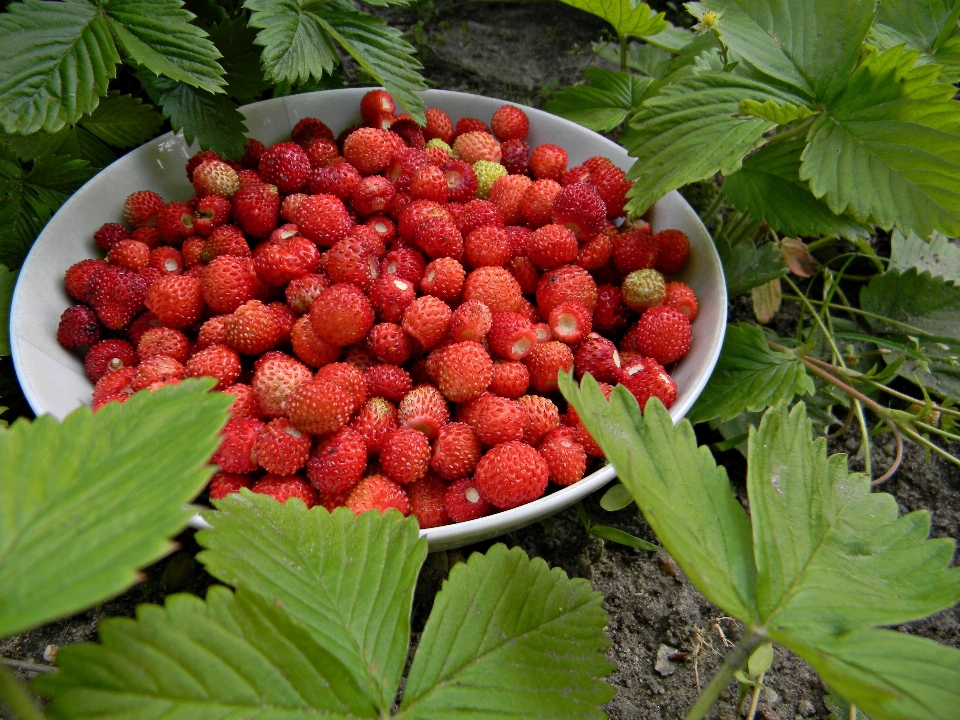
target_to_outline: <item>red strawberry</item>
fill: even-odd
[[[359,235],[351,234],[337,242],[325,255],[327,273],[333,283],[351,283],[365,292],[370,292],[380,277],[378,249],[372,242]]]
[[[465,117],[458,120],[455,127],[455,137],[471,132],[485,132],[490,133],[490,129],[487,124],[477,118],[469,117]]]
[[[292,475],[306,465],[310,452],[312,442],[310,436],[303,433],[295,427],[287,419],[279,418],[270,421],[261,431],[256,440],[253,449],[253,456],[259,466],[273,474],[280,475]]]
[[[400,326],[393,323],[381,323],[374,326],[369,333],[368,342],[370,349],[380,361],[397,365],[401,365],[409,359],[414,349],[414,341],[404,332]]]
[[[472,427],[466,423],[452,422],[441,427],[433,446],[433,454],[430,464],[431,468],[443,478],[449,481],[468,476],[474,472],[477,463],[482,455],[482,447],[480,441]]]
[[[485,397],[480,403],[473,423],[473,427],[482,443],[487,446],[493,446],[505,442],[522,440],[524,434],[525,412],[522,406],[516,401],[506,398],[490,394]]]
[[[550,399],[540,395],[524,395],[517,400],[525,412],[523,441],[531,445],[537,445],[553,429],[559,426],[560,422],[558,408]]]
[[[183,329],[196,323],[205,310],[203,284],[200,280],[184,275],[166,275],[153,282],[145,295],[145,306],[152,311],[163,325],[177,329]]]
[[[62,313],[57,330],[57,339],[59,343],[68,349],[86,348],[95,345],[100,339],[100,326],[95,313],[92,309],[84,305],[76,305],[68,308]]]
[[[559,182],[567,168],[568,155],[564,149],[554,144],[545,143],[536,147],[531,153],[529,163],[532,174],[538,179],[548,179]]]
[[[159,355],[144,359],[137,365],[135,374],[131,380],[131,386],[134,392],[145,389],[155,389],[160,386],[170,384],[177,384],[187,375],[183,364],[168,356]]]
[[[568,371],[573,367],[574,359],[569,346],[557,341],[548,342],[538,343],[524,360],[531,377],[531,384],[536,391],[542,393],[549,392],[557,388],[557,379],[559,371]]]
[[[513,225],[523,221],[522,205],[524,194],[533,182],[524,175],[506,175],[495,180],[489,191],[488,200],[497,206],[506,224]]]
[[[375,317],[373,307],[366,295],[356,286],[349,284],[336,284],[326,290],[313,301],[309,316],[314,329],[319,337],[328,343],[342,347],[356,343],[365,338],[373,326]]]
[[[417,519],[420,528],[436,527],[449,524],[449,519],[444,502],[447,486],[437,476],[428,474],[411,485],[407,490],[410,502],[411,512]]]
[[[179,246],[184,239],[194,234],[195,230],[193,223],[193,211],[191,207],[182,203],[170,203],[159,212],[157,218],[157,229],[161,239],[166,244]]]
[[[339,149],[335,141],[318,137],[313,139],[308,143],[299,143],[307,156],[313,171],[343,162]],[[311,177],[308,181],[308,189],[314,176],[314,172],[312,172]]]
[[[237,383],[222,390],[222,392],[234,396],[233,403],[230,409],[230,418],[235,419],[252,418],[257,419],[261,419],[263,414],[255,397],[252,388],[247,384]]]
[[[166,355],[172,357],[184,365],[190,356],[192,346],[190,340],[180,331],[167,327],[151,327],[141,335],[137,345],[137,355],[143,360],[156,355]]]
[[[379,173],[386,169],[392,157],[395,146],[387,131],[378,128],[364,127],[353,131],[345,140],[343,146],[343,157],[363,175],[370,175]]]
[[[599,270],[608,264],[613,254],[613,243],[611,235],[606,232],[601,232],[580,245],[575,263],[579,266],[589,271]],[[616,228],[613,233],[616,234]]]
[[[281,194],[287,195],[301,191],[306,184],[311,172],[310,161],[303,149],[296,142],[284,142],[273,145],[262,154],[258,166],[258,172],[265,182],[275,185]]]
[[[381,364],[368,368],[364,373],[364,378],[366,383],[368,396],[384,398],[392,402],[400,402],[405,395],[412,389],[412,383],[409,373],[402,368],[388,364]]]
[[[676,384],[667,372],[661,367],[649,367],[634,373],[624,373],[620,381],[636,398],[641,409],[644,409],[646,404],[650,397],[657,397],[667,409],[675,402],[678,391]]]
[[[614,262],[620,273],[627,274],[636,270],[647,268],[652,268],[657,264],[658,256],[658,248],[646,223],[641,228],[627,231],[612,237]]]
[[[513,256],[511,240],[503,228],[493,225],[483,225],[471,231],[467,236],[464,242],[464,248],[467,261],[472,267],[477,268],[487,266],[501,266],[509,262]]]
[[[400,484],[407,485],[419,479],[425,475],[429,467],[431,453],[429,441],[425,435],[417,430],[401,428],[388,435],[384,440],[380,452],[380,462],[387,475]]]
[[[282,417],[288,415],[288,405],[290,393],[301,384],[312,380],[313,374],[307,366],[283,353],[276,352],[261,358],[256,363],[251,385],[258,404],[267,417]]]
[[[415,199],[424,199],[439,203],[445,203],[448,198],[449,190],[445,174],[438,166],[426,165],[415,170],[410,179],[410,194]]]
[[[342,201],[348,200],[351,196],[354,189],[360,181],[362,177],[355,167],[346,162],[342,162],[315,169],[312,173],[309,182],[308,187],[310,194],[319,195],[328,194],[336,197]]]
[[[124,221],[134,227],[141,227],[154,223],[159,212],[165,205],[163,198],[155,192],[145,190],[132,193],[124,202]]]
[[[410,248],[402,247],[398,245],[388,253],[384,257],[380,264],[380,274],[394,274],[416,285],[423,274],[426,264],[424,257],[418,252]]]
[[[353,226],[353,221],[349,213],[341,200],[333,195],[311,195],[302,201],[297,212],[297,224],[302,235],[322,247],[331,247],[338,241],[346,237]]]
[[[458,229],[466,236],[481,226],[488,225],[499,227],[504,227],[504,220],[497,206],[488,200],[474,199],[462,205],[455,219]]]
[[[625,215],[626,194],[634,184],[627,180],[624,171],[611,164],[602,166],[596,166],[589,169],[590,173],[588,182],[594,186],[605,205],[607,210],[607,216],[612,219]]]
[[[415,243],[430,259],[447,258],[460,259],[464,251],[464,242],[462,234],[453,222],[443,217],[432,217],[418,224],[414,238]]]
[[[212,194],[204,197],[198,201],[195,213],[194,225],[197,234],[205,237],[211,235],[214,230],[229,221],[232,208],[232,204],[228,198],[220,194]]]
[[[260,141],[250,137],[247,142],[243,155],[240,162],[243,167],[249,169],[254,169],[259,165],[259,160],[266,148]]]
[[[584,183],[575,183],[562,187],[555,197],[552,210],[553,214],[553,222],[566,226],[573,232],[578,240],[585,241],[597,235],[602,229],[606,220],[607,212],[605,204],[592,186]]]
[[[227,317],[224,322],[224,338],[229,346],[241,354],[258,355],[274,347],[281,340],[282,330],[277,317],[273,311],[257,299],[245,303],[235,310],[233,314]]]
[[[94,239],[98,247],[107,252],[120,242],[129,239],[130,234],[126,227],[117,223],[106,223],[94,233]]]
[[[529,386],[529,372],[521,362],[513,361],[496,361],[494,365],[490,384],[487,389],[493,394],[514,399],[518,398],[526,392]]]
[[[364,436],[347,426],[322,441],[310,456],[307,465],[307,476],[311,483],[318,491],[326,493],[341,493],[349,491],[360,482],[367,465],[367,448]]]
[[[385,89],[375,89],[366,93],[360,101],[360,115],[366,125],[373,125],[381,117],[385,115],[393,115],[396,111],[396,105],[391,95]]]
[[[437,298],[428,295],[419,297],[411,303],[404,313],[402,329],[416,340],[425,348],[429,349],[441,341],[449,332],[452,314],[448,305]]]
[[[89,277],[87,288],[87,300],[95,311],[101,323],[109,329],[117,330],[127,326],[143,308],[148,286],[146,280],[138,274],[124,268],[107,265],[94,269]]]
[[[282,504],[292,498],[300,499],[308,508],[315,506],[319,501],[316,491],[303,479],[298,476],[286,476],[266,475],[257,482],[251,489],[254,493],[269,495]]]
[[[211,480],[209,486],[208,493],[211,500],[219,500],[224,498],[230,494],[239,492],[241,488],[251,488],[254,484],[251,479],[243,475],[230,473],[218,472]]]
[[[437,138],[446,143],[452,142],[454,134],[453,124],[449,116],[443,111],[437,108],[428,108],[425,110],[426,124],[424,131],[424,136],[427,141]]]
[[[436,437],[441,427],[449,422],[449,411],[446,401],[437,388],[429,385],[422,385],[415,388],[403,398],[398,409],[398,421],[402,427],[414,429],[423,433],[430,439]]]
[[[182,273],[184,269],[184,261],[181,252],[175,248],[165,246],[152,249],[149,254],[149,266],[154,268],[165,274],[172,275],[178,275]]]
[[[383,212],[389,209],[396,194],[396,189],[390,180],[381,176],[374,175],[363,178],[354,189],[351,195],[351,205],[353,209],[359,216],[364,217]]]
[[[295,355],[304,362],[313,367],[320,367],[338,360],[342,349],[323,340],[316,333],[308,317],[301,317],[295,321],[290,333],[291,345]]]
[[[330,286],[328,278],[322,274],[308,274],[290,281],[285,290],[285,297],[288,305],[297,313],[302,315],[308,312],[314,299]]]
[[[282,287],[292,280],[317,271],[320,263],[320,254],[315,245],[304,237],[293,235],[274,242],[260,243],[254,254],[254,271],[270,287]]]
[[[485,304],[475,300],[462,303],[452,314],[450,329],[450,338],[456,342],[473,341],[481,341],[488,333],[492,324],[492,315],[489,309]]]
[[[353,405],[351,410],[351,414],[362,406],[367,401],[367,387],[363,372],[358,368],[348,363],[339,362],[329,364],[319,369],[314,379],[318,381],[329,380],[336,383],[348,392],[352,400]]]
[[[602,285],[597,288],[597,304],[593,314],[593,326],[596,331],[607,336],[615,336],[621,334],[629,325],[631,314],[629,310],[623,303],[619,286]]]
[[[637,348],[643,355],[653,358],[664,365],[674,362],[686,355],[692,341],[692,333],[690,322],[684,313],[672,306],[661,305],[645,311],[636,324],[636,340]]]
[[[530,227],[536,228],[552,223],[552,208],[554,200],[562,188],[556,181],[546,178],[540,178],[530,184],[525,191],[521,203],[521,211],[524,219]]]
[[[538,451],[545,461],[548,467],[550,480],[561,486],[569,486],[582,478],[586,470],[587,464],[587,455],[582,445],[576,441],[576,433],[568,428],[558,428],[551,431],[539,446]]]
[[[500,144],[492,134],[482,131],[472,131],[456,136],[453,146],[454,153],[459,156],[462,161],[472,165],[481,160],[499,163],[501,155]]]
[[[592,319],[591,314],[581,303],[573,301],[566,301],[556,305],[550,313],[548,320],[554,338],[571,346],[580,344],[592,330]]]
[[[595,333],[590,333],[584,341],[580,344],[575,353],[574,366],[577,377],[581,378],[583,374],[588,372],[596,379],[601,382],[616,383],[620,373],[621,361],[615,345],[610,340]]]
[[[501,163],[511,175],[526,175],[529,170],[529,164],[530,150],[528,144],[522,140],[506,140],[501,147]]]
[[[679,271],[686,263],[690,249],[689,240],[686,234],[679,230],[670,229],[659,232],[652,238],[657,248],[658,256],[656,268],[666,275],[671,275]]]
[[[354,398],[348,391],[332,380],[312,380],[297,386],[288,396],[287,405],[289,419],[301,430],[315,434],[322,434],[336,431],[345,425],[349,419],[354,407]]]
[[[388,435],[398,428],[397,411],[393,405],[382,397],[374,396],[361,408],[351,423],[350,427],[362,436],[367,452],[374,454],[379,453],[383,442]]]
[[[522,296],[520,286],[507,269],[496,267],[482,267],[471,272],[464,283],[463,294],[463,301],[476,300],[482,302],[494,313],[503,312],[514,312],[518,310],[521,304]]]
[[[511,441],[498,445],[487,452],[478,464],[474,478],[477,487],[482,497],[499,509],[506,510],[532,501],[542,496],[546,489],[549,479],[549,469],[543,457],[532,447],[522,442]]]
[[[420,282],[421,291],[425,294],[432,295],[449,304],[454,304],[459,301],[462,293],[466,275],[464,268],[455,258],[438,258],[426,266]]]
[[[467,341],[453,344],[444,349],[439,359],[437,370],[437,385],[442,394],[452,402],[461,402],[479,397],[485,392],[492,378],[493,363],[484,347],[477,342]]]
[[[242,187],[235,193],[232,199],[232,216],[235,223],[246,233],[256,238],[265,238],[276,228],[279,217],[280,201],[277,187],[270,184],[259,184]]]
[[[547,271],[541,278],[536,291],[537,306],[541,317],[547,318],[555,306],[566,301],[573,301],[581,303],[593,314],[597,303],[597,290],[595,281],[587,271],[575,265],[563,265]]]
[[[525,139],[529,131],[529,119],[525,112],[512,105],[503,105],[495,111],[491,119],[491,127],[494,134],[499,141],[518,140]]]
[[[536,333],[532,323],[521,314],[510,312],[498,312],[493,315],[491,327],[488,337],[488,342],[492,351],[503,358],[516,361],[525,358],[537,343]]]
[[[557,224],[548,224],[540,227],[532,233],[527,243],[527,255],[531,261],[541,268],[546,269],[573,262],[577,257],[579,246],[574,233],[567,227]]]
[[[330,142],[334,142],[334,135],[331,129],[327,125],[317,118],[313,117],[305,117],[298,121],[291,131],[291,139],[296,143],[304,147],[309,146],[314,140],[321,139]]]
[[[221,255],[232,255],[238,257],[248,257],[252,255],[249,245],[240,228],[234,225],[225,225],[215,228],[204,245],[201,254],[202,262],[209,263]]]
[[[389,509],[395,509],[407,516],[411,510],[408,496],[402,487],[384,475],[374,475],[365,478],[352,490],[345,504],[357,515],[370,511],[385,512]]]
[[[118,370],[122,368],[135,366],[138,362],[138,357],[132,345],[124,340],[109,339],[98,342],[91,347],[84,358],[85,370],[92,382],[96,383],[107,373]]]
[[[447,489],[444,496],[444,505],[450,519],[454,522],[464,522],[481,518],[490,513],[490,504],[480,496],[476,482],[471,478],[463,478],[451,484]]]
[[[219,380],[215,390],[222,390],[235,382],[239,377],[241,370],[241,363],[239,355],[233,350],[223,345],[213,345],[200,351],[186,361],[186,377],[214,377]]]
[[[244,303],[251,300],[261,292],[262,284],[255,273],[252,261],[228,255],[222,255],[213,260],[209,265],[204,268],[201,277],[203,299],[213,312],[226,313],[232,312]]]
[[[90,277],[99,269],[110,267],[106,261],[98,259],[87,259],[70,266],[65,273],[65,286],[70,296],[81,302],[88,303],[88,290]]]
[[[698,303],[695,292],[687,285],[681,282],[671,282],[666,284],[666,295],[664,304],[676,307],[684,313],[691,322],[695,321],[698,311]]]
[[[216,464],[225,472],[242,474],[254,472],[258,467],[253,457],[253,448],[257,438],[265,424],[255,419],[228,420],[221,433],[223,439],[211,462]]]
[[[476,175],[471,165],[461,160],[450,160],[443,163],[438,167],[444,174],[448,190],[448,200],[459,202],[471,200],[475,196],[477,189],[477,180]]]

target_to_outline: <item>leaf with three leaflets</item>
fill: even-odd
[[[960,77],[960,26],[957,21],[960,16],[960,3],[955,0],[880,0],[876,22],[871,30],[871,40],[879,49],[884,50],[903,44],[909,48],[921,51],[919,63],[936,63],[944,66],[944,78],[950,82],[956,82]]]
[[[78,125],[100,140],[119,149],[127,149],[135,147],[154,137],[162,124],[162,117],[153,107],[132,96],[111,92],[107,97],[103,98],[97,108],[88,116],[82,117]]]
[[[622,123],[645,97],[655,91],[659,84],[652,78],[593,68],[588,68],[584,73],[590,85],[571,86],[555,94],[545,106],[547,111],[573,121],[589,129],[600,132],[610,131]]]
[[[96,6],[85,0],[71,0],[56,3],[27,0],[9,4],[0,16],[0,128],[9,133],[54,132],[95,109],[100,97],[107,93],[107,84],[116,74],[116,66],[121,60],[113,40],[108,23]]]
[[[339,61],[339,56],[321,21],[312,11],[314,4],[301,2],[283,2],[279,0],[245,0],[244,7],[251,12],[249,26],[261,29],[256,38],[255,43],[263,47],[262,62],[269,79],[275,82],[285,81],[294,84],[331,73]]]
[[[692,426],[683,419],[675,429],[669,414],[657,398],[649,399],[642,416],[635,398],[622,385],[615,388],[608,403],[592,376],[585,375],[579,389],[569,373],[560,373],[558,380],[561,391],[616,469],[621,482],[631,491],[646,520],[666,549],[683,567],[697,587],[714,603],[739,617],[753,618],[756,612],[756,575],[749,518],[735,497],[724,469],[717,466],[707,447],[698,448]]]
[[[242,101],[255,101],[272,85],[264,76],[260,60],[262,51],[255,43],[257,35],[256,29],[248,25],[242,17],[224,20],[210,27],[210,37],[223,57],[219,60],[225,71],[227,95]]]
[[[217,503],[218,510],[204,516],[215,529],[198,533],[197,539],[205,549],[198,557],[212,575],[232,585],[245,587],[283,607],[286,613],[332,651],[367,695],[382,709],[391,707],[407,657],[410,628],[410,610],[416,578],[427,552],[425,540],[419,540],[415,520],[404,520],[393,511],[384,519],[372,512],[357,519],[345,508],[330,514],[319,509],[309,513],[301,503],[280,504],[268,497],[245,492]]]
[[[456,564],[437,597],[418,646],[405,688],[401,711],[403,717],[461,719],[480,717],[515,718],[604,718],[600,706],[615,695],[614,689],[600,679],[614,668],[604,654],[610,643],[602,631],[607,621],[600,594],[591,590],[588,581],[568,578],[560,568],[551,569],[539,558],[530,559],[518,548],[509,549],[497,543],[484,555],[475,552],[466,563]]]
[[[230,397],[209,391],[213,383],[206,378],[133,395],[125,404],[109,403],[94,414],[86,407],[73,412],[61,424],[48,415],[29,422],[21,419],[0,433],[0,505],[6,510],[0,517],[0,637],[11,635],[107,599],[135,583],[138,569],[167,554],[172,546],[168,539],[184,528],[193,512],[185,505],[201,491],[215,469],[208,461],[220,442],[219,432],[226,420]]]
[[[748,212],[755,218],[765,220],[774,231],[791,237],[808,236],[837,236],[852,240],[870,235],[868,228],[847,215],[836,215],[825,202],[812,194],[807,183],[800,180],[799,174],[801,154],[805,146],[803,138],[768,144],[746,158],[741,169],[726,179],[724,187],[731,203],[739,209]]]
[[[0,356],[10,356],[9,336],[10,318],[10,309],[18,272],[11,271],[0,263]]]
[[[814,383],[795,354],[771,350],[761,328],[744,323],[728,325],[719,359],[710,381],[697,400],[688,416],[693,424],[718,418],[724,423],[746,411],[759,411],[782,402],[789,402],[796,396],[815,392]]]
[[[748,238],[731,247],[727,239],[721,235],[714,239],[722,263],[729,296],[734,297],[787,274],[789,268],[784,260],[781,252],[775,243],[765,243],[758,247]]]
[[[223,69],[217,61],[221,55],[204,30],[191,22],[195,16],[183,8],[182,0],[151,0],[147,13],[141,0],[105,0],[101,3],[111,30],[115,33],[121,46],[135,63],[158,75],[189,85],[213,94],[224,92]]]
[[[911,231],[905,234],[896,227],[891,234],[891,249],[889,269],[904,272],[914,268],[920,273],[928,272],[945,280],[960,284],[960,249],[941,233],[934,232],[928,243]]]
[[[566,4],[593,14],[610,23],[614,28],[619,37],[636,37],[655,36],[667,30],[669,24],[665,19],[664,13],[656,13],[645,3],[635,3],[631,0],[560,0]]]
[[[801,156],[800,179],[809,182],[813,195],[825,199],[831,210],[837,214],[848,213],[861,222],[871,222],[889,230],[894,224],[927,237],[933,229],[949,234],[960,234],[960,102],[953,100],[954,87],[938,81],[940,66],[915,64],[920,53],[899,47],[868,56],[810,129],[807,146]]]

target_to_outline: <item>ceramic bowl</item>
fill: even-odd
[[[83,259],[101,256],[91,236],[105,222],[122,222],[123,201],[134,190],[153,189],[168,200],[190,198],[194,191],[183,173],[186,161],[197,149],[187,145],[180,136],[168,133],[125,155],[89,181],[68,200],[45,227],[22,266],[11,309],[11,344],[13,361],[24,395],[37,415],[48,413],[60,419],[81,405],[90,403],[92,386],[85,373],[80,357],[60,346],[55,337],[62,310],[73,303],[63,287],[65,269]],[[648,217],[655,231],[671,227],[685,231],[691,242],[690,261],[677,277],[695,290],[700,306],[690,351],[672,373],[680,391],[670,413],[676,423],[691,407],[709,379],[720,351],[726,320],[727,297],[721,265],[713,243],[697,215],[679,194],[671,191],[650,210]],[[304,94],[264,101],[242,108],[250,135],[268,145],[289,139],[292,127],[303,117],[319,117],[336,132],[359,122],[358,107],[365,89],[343,89]],[[574,484],[521,507],[465,523],[423,530],[432,550],[447,549],[495,537],[548,517],[590,494],[615,477],[613,467],[605,466]],[[531,108],[523,107],[530,117],[530,147],[549,141],[567,149],[570,168],[595,155],[606,156],[625,170],[633,163],[624,150],[614,143],[565,119]],[[434,89],[423,93],[427,105],[441,108],[455,120],[468,116],[488,121],[504,100]],[[192,524],[205,524],[197,515]]]

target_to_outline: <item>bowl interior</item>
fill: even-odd
[[[56,334],[60,315],[72,302],[63,285],[64,271],[80,260],[101,255],[93,240],[93,234],[104,222],[123,222],[123,204],[129,193],[143,189],[156,191],[168,200],[189,198],[194,192],[184,173],[185,162],[197,150],[170,132],[134,150],[103,170],[73,195],[53,217],[35,243],[21,269],[11,308],[11,347],[14,364],[24,395],[37,415],[48,413],[60,419],[81,405],[89,405],[92,387],[79,357],[58,344]],[[680,393],[670,411],[675,423],[688,411],[707,382],[719,355],[726,319],[726,291],[720,261],[711,238],[693,210],[677,192],[671,192],[650,210],[649,219],[655,231],[672,227],[686,232],[691,242],[690,260],[677,278],[694,288],[700,303],[690,352],[672,371]],[[250,135],[268,145],[288,139],[292,128],[302,117],[319,117],[336,132],[359,122],[359,101],[367,89],[345,89],[303,94],[260,102],[243,108]],[[605,466],[579,482],[524,506],[469,522],[424,530],[432,551],[450,548],[494,537],[546,517],[588,495],[614,477],[613,469]],[[625,170],[633,163],[620,146],[571,122],[535,109],[522,106],[531,118],[529,146],[550,142],[566,148],[571,168],[592,156],[604,155]],[[426,104],[444,109],[454,121],[468,115],[488,122],[503,100],[448,91],[431,90],[424,93]]]

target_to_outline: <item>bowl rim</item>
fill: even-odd
[[[431,551],[453,548],[496,537],[550,516],[601,488],[617,475],[613,465],[606,464],[572,485],[561,488],[530,503],[470,521],[420,530],[420,536],[427,538]],[[126,153],[92,177],[67,200],[48,221],[24,259],[10,306],[10,343],[13,366],[25,398],[36,415],[48,413],[29,382],[25,383],[19,378],[28,377],[23,368],[23,340],[16,330],[16,317],[27,291],[20,280],[49,228],[60,216],[70,214],[75,204],[81,202],[80,191],[129,155],[146,146],[182,138],[182,134],[169,131]],[[712,262],[719,274],[720,303],[718,324],[711,332],[712,347],[693,384],[687,386],[683,401],[669,408],[674,424],[679,422],[697,399],[709,380],[720,354],[727,319],[727,294],[722,265],[713,241],[707,243]],[[514,105],[523,110],[535,126],[536,120],[545,118],[576,133],[590,133],[607,147],[607,156],[625,156],[625,150],[618,144],[569,120],[536,108],[488,96],[449,90],[429,89],[419,93],[429,107],[434,101],[471,102],[480,101]],[[268,99],[239,107],[243,114],[282,107],[290,119],[291,100],[299,106],[315,101],[350,102],[358,109],[361,96],[374,87],[325,90]],[[689,204],[677,191],[672,191],[656,202],[648,213],[665,204],[686,207],[694,222],[708,239],[713,239]],[[202,529],[212,527],[197,513],[189,521],[191,527]],[[194,142],[189,149],[195,153],[198,147]]]

